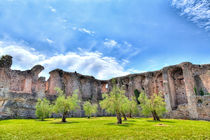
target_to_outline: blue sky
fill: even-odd
[[[24,0],[0,0],[0,55],[9,54],[14,57],[13,69],[22,69],[20,70],[30,69],[33,65],[40,64],[45,66],[45,70],[41,75],[48,77],[48,72],[56,68],[61,68],[67,71],[76,71],[82,74],[92,75],[99,79],[108,79],[112,77],[147,71],[151,71],[160,69],[165,66],[176,64],[186,61],[198,64],[210,63],[210,4],[210,0],[61,0],[33,0],[28,1]]]

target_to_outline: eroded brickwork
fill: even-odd
[[[113,84],[113,79],[117,85],[126,91],[125,94],[128,97],[134,96],[134,90],[138,90],[140,92],[144,91],[149,96],[156,93],[160,93],[164,95],[168,112],[167,116],[173,118],[196,119],[201,119],[210,120],[210,95],[198,96],[202,93],[210,93],[210,65],[194,65],[188,62],[177,65],[166,67],[158,71],[135,74],[119,77],[108,80],[98,80],[91,76],[87,76],[74,72],[67,72],[57,69],[50,72],[50,78],[46,81],[44,77],[38,77],[38,74],[44,69],[42,66],[38,65],[29,70],[25,71],[11,70],[11,60],[6,60],[7,62],[0,61],[2,64],[0,68],[0,118],[16,118],[20,117],[27,118],[35,118],[34,111],[35,113],[35,106],[37,99],[46,97],[52,101],[56,99],[57,94],[54,87],[58,87],[64,90],[67,96],[72,94],[76,90],[78,90],[78,94],[81,101],[81,109],[72,115],[80,117],[85,115],[84,114],[82,107],[82,102],[89,100],[94,103],[98,103],[102,98],[102,94],[109,92],[112,88]],[[99,109],[98,116],[106,115]],[[12,57],[8,57],[8,59],[12,59]]]

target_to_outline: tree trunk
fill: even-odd
[[[156,120],[159,121],[160,121],[160,119],[156,112],[157,111],[154,111],[155,117],[156,115]]]
[[[151,111],[152,113],[153,120],[156,121],[156,118],[154,114],[154,111]]]
[[[122,116],[123,114],[124,121],[127,121],[127,118],[125,114],[123,112]]]
[[[121,114],[119,113],[116,114],[117,118],[117,122],[118,120],[117,124],[122,124]]]
[[[64,113],[62,117],[62,122],[66,122],[66,113]]]
[[[128,114],[129,118],[132,118],[132,113],[130,113]]]
[[[153,111],[152,112],[153,120],[156,121],[160,121],[160,119],[155,110]]]

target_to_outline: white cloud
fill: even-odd
[[[34,48],[28,48],[24,46],[22,46],[15,44],[8,45],[7,43],[1,42],[0,45],[0,55],[3,55],[8,54],[14,57],[14,64],[16,64],[23,69],[32,67],[32,66],[38,62],[46,59],[46,56],[37,52],[36,52]]]
[[[45,39],[46,41],[47,42],[50,44],[54,43],[54,41],[48,38]]]
[[[114,40],[106,39],[105,38],[104,45],[109,48],[118,47],[118,43]]]
[[[106,38],[103,42],[103,44],[106,50],[108,47],[109,51],[117,51],[119,57],[120,56],[124,56],[122,57],[126,56],[126,59],[130,59],[130,58],[135,56],[139,54],[142,50],[142,48],[133,46],[133,44],[130,44],[132,43],[126,41],[118,42],[113,39],[108,39]]]
[[[92,75],[99,79],[105,79],[117,76],[124,75],[128,74],[120,64],[114,58],[110,57],[104,57],[101,53],[97,52],[84,52],[80,53],[70,52],[66,54],[60,54],[49,58],[41,62],[41,64],[45,66],[49,69],[55,69],[56,67],[60,67],[63,69],[70,71],[76,71],[83,74]]]
[[[92,75],[99,79],[107,79],[118,76],[126,75],[130,73],[135,72],[135,70],[130,69],[125,71],[124,64],[128,64],[128,60],[122,60],[122,64],[114,58],[112,57],[107,57],[102,55],[104,54],[97,52],[89,52],[82,50],[76,53],[77,52],[69,52],[65,54],[57,54],[48,58],[46,55],[40,53],[33,48],[29,48],[25,46],[18,45],[16,44],[8,45],[8,43],[2,42],[0,42],[0,55],[3,55],[8,54],[13,56],[13,63],[14,61],[12,68],[26,70],[24,69],[29,69],[33,66],[37,64],[42,64],[45,68],[45,69],[41,75],[48,76],[48,72],[54,69],[58,68],[63,69],[66,71],[76,71],[82,74],[91,75]]]
[[[189,20],[190,20],[195,23],[200,27],[205,28],[208,32],[210,29],[210,1],[208,0],[172,0],[172,5],[177,8],[181,10],[181,15],[187,16]]]
[[[96,34],[94,33],[96,32],[86,29],[87,28],[82,28],[72,27],[72,29],[76,31],[76,30],[80,32],[86,33],[90,35]]]
[[[56,9],[51,6],[48,8],[52,11],[51,12],[55,13],[56,11]]]
[[[79,31],[82,32],[92,35],[90,34],[94,34],[94,32],[84,28],[78,28]]]

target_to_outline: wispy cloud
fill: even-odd
[[[173,6],[181,10],[181,15],[189,17],[188,18],[188,19],[195,23],[200,27],[206,29],[208,31],[210,31],[210,1],[208,0],[172,0],[172,6]]]
[[[106,38],[102,43],[103,44],[105,49],[106,49],[106,52],[109,52],[116,53],[118,57],[122,58],[123,57],[129,60],[130,58],[135,56],[141,52],[143,50],[140,48],[135,46],[129,42],[127,41],[117,41],[114,39],[110,39]]]
[[[46,41],[47,42],[50,44],[54,43],[54,41],[48,38],[45,39]]]
[[[105,39],[104,44],[107,48],[119,47],[118,42],[114,41],[116,40]]]
[[[91,35],[95,34],[95,32],[87,29],[85,28],[80,28],[74,27],[71,29],[76,30],[77,30],[77,31],[85,33]]]
[[[57,54],[53,56],[48,56],[37,51],[33,48],[28,47],[26,46],[14,44],[9,44],[6,42],[0,42],[0,56],[3,55],[8,54],[13,56],[14,63],[13,64],[12,68],[15,69],[29,69],[33,66],[37,64],[42,64],[45,68],[44,72],[41,74],[44,76],[48,76],[48,72],[54,69],[59,68],[63,69],[67,71],[76,71],[82,74],[92,75],[99,79],[107,79],[118,76],[126,75],[133,72],[137,72],[136,70],[132,69],[125,70],[124,66],[126,62],[127,65],[128,61],[126,60],[122,60],[122,63],[117,60],[113,57],[108,57],[99,52],[90,52],[82,50],[79,50],[79,52],[69,52],[65,54]]]

